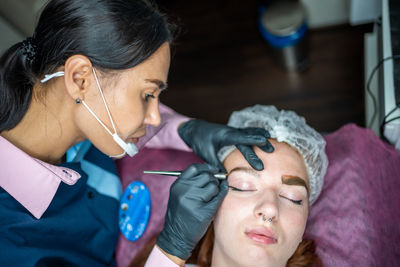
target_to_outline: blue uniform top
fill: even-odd
[[[119,233],[118,222],[118,215],[119,201],[111,195],[105,194],[90,183],[87,174],[82,170],[80,162],[62,163],[61,165],[74,170],[82,176],[73,186],[61,183],[50,205],[40,219],[36,219],[31,213],[0,186],[0,266],[115,266],[115,260],[114,253]],[[92,146],[85,155],[86,163],[102,167],[106,173],[117,173],[112,160]]]

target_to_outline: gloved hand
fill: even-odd
[[[177,129],[180,136],[187,145],[192,148],[195,153],[208,163],[219,168],[221,170],[226,171],[222,164],[218,159],[217,154],[222,147],[230,145],[235,145],[252,167],[257,170],[262,170],[264,167],[262,162],[255,153],[252,147],[254,144],[266,152],[273,152],[274,148],[268,141],[269,135],[268,131],[262,128],[244,128],[240,129],[195,119],[196,120],[190,120],[184,123]]]
[[[183,260],[187,260],[190,256],[193,249],[205,233],[210,224],[212,219],[220,205],[228,190],[228,185],[226,180],[219,180],[212,175],[218,171],[216,168],[206,164],[193,164],[186,169],[171,186],[170,193],[164,227],[157,239],[157,245],[166,252]]]

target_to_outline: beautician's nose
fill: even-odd
[[[155,101],[151,101],[145,115],[144,124],[151,125],[155,126],[156,127],[160,125],[161,121],[161,116],[159,112],[159,103],[157,100],[153,99]]]
[[[278,197],[276,195],[273,191],[274,190],[267,190],[269,191],[262,194],[261,194],[255,207],[254,212],[255,217],[261,221],[263,220],[263,215],[265,219],[265,220],[269,220],[270,218],[276,221],[279,217]]]

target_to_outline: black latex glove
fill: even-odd
[[[228,185],[226,180],[219,180],[212,175],[219,170],[207,164],[193,164],[186,169],[171,186],[170,193],[164,227],[157,239],[157,245],[166,252],[183,260],[187,260],[190,256],[193,249],[205,233],[228,190]]]
[[[187,145],[192,148],[195,153],[208,163],[219,168],[221,170],[226,170],[218,159],[217,154],[222,147],[230,145],[235,145],[252,167],[257,170],[263,170],[264,167],[262,162],[255,153],[252,147],[254,145],[259,147],[266,152],[273,152],[274,149],[267,139],[270,137],[269,132],[262,128],[244,128],[240,129],[218,124],[208,122],[201,120],[189,120],[181,125],[178,129],[178,132],[180,136]]]

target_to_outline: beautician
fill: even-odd
[[[0,69],[0,266],[115,266],[114,253],[118,235],[118,216],[119,202],[109,190],[110,186],[96,187],[104,177],[88,178],[79,161],[66,162],[66,152],[78,143],[88,139],[93,147],[85,153],[88,164],[110,170],[114,167],[105,163],[128,154],[133,157],[138,151],[136,144],[146,135],[146,129],[160,125],[159,95],[165,89],[170,63],[171,28],[166,19],[152,4],[138,0],[51,0],[43,10],[33,36],[9,48],[1,58]],[[220,183],[212,174],[222,169],[215,153],[223,146],[235,143],[254,168],[263,169],[262,163],[254,154],[251,145],[257,145],[268,151],[274,150],[267,140],[268,132],[257,128],[235,129],[194,119],[177,121],[175,116],[170,116],[167,128],[169,142],[182,142],[210,164],[197,165],[184,171],[172,186],[167,212],[169,216],[159,237],[157,244],[147,262],[147,266],[171,266],[182,265],[206,230],[227,189],[226,181]],[[185,101],[197,101],[189,98]]]

